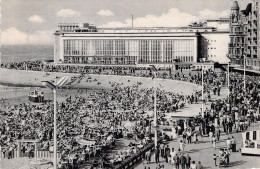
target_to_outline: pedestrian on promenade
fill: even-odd
[[[170,155],[170,149],[168,144],[165,149],[165,155],[166,163],[169,163]]]
[[[174,164],[174,158],[175,158],[177,154],[176,151],[175,152],[173,147],[172,150],[170,154],[171,159],[171,163]]]
[[[234,137],[232,135],[231,142],[231,146],[232,152],[236,152],[236,141]]]
[[[196,169],[203,169],[203,164],[202,166],[200,160],[196,166]]]
[[[147,164],[150,164],[151,160],[151,150],[150,150],[146,152],[146,158]]]
[[[230,159],[229,160],[229,155],[230,155],[228,150],[224,152],[225,154],[224,153],[224,158],[226,162],[226,166],[228,166]]]
[[[220,139],[220,134],[221,132],[219,126],[216,131],[216,135],[218,142]]]
[[[228,151],[231,149],[231,141],[229,137],[226,141],[227,152]]]
[[[202,123],[199,127],[199,132],[201,137],[203,137],[202,128]]]
[[[175,169],[179,169],[179,166],[180,162],[178,154],[175,154],[177,155],[173,158],[174,162],[173,160],[175,168]]]
[[[217,141],[215,137],[215,135],[213,135],[212,142],[214,150],[216,150],[216,141]]]
[[[184,153],[182,153],[179,159],[182,169],[185,169],[186,165],[186,157],[182,154]]]
[[[186,140],[187,136],[186,131],[184,131],[182,136],[183,138],[183,142],[186,143]]]
[[[182,151],[184,151],[185,145],[185,144],[181,139],[179,145],[179,150]]]
[[[187,152],[186,159],[186,167],[189,169],[191,166],[191,158]]]
[[[187,131],[187,139],[188,143],[191,143],[191,136],[192,138],[191,134],[192,136],[191,129]]]
[[[195,161],[192,161],[190,168],[191,169],[197,169],[196,166]]]
[[[209,133],[209,138],[210,142],[212,142],[213,132],[211,130]]]
[[[197,132],[198,131],[194,131],[193,134],[193,139],[195,143],[198,141]]]
[[[161,150],[160,154],[161,152],[161,157],[164,158],[165,158],[165,144],[160,144],[160,152]]]
[[[215,166],[217,166],[217,155],[215,154],[213,154],[213,159],[215,163]]]
[[[159,163],[160,152],[159,147],[158,145],[155,151],[155,160],[156,164]]]

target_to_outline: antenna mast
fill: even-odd
[[[132,15],[132,30],[133,28],[133,13]]]

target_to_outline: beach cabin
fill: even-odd
[[[43,92],[35,91],[31,91],[30,93],[29,91],[28,98],[30,102],[34,102],[38,103],[39,102],[43,102],[44,100],[44,93]]]
[[[260,130],[255,130],[253,131],[249,131],[242,133],[242,140],[243,140],[242,144],[241,153],[242,155],[247,154],[256,155],[260,155]]]

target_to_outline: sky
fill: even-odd
[[[220,17],[229,17],[231,7],[233,0],[1,0],[1,44],[5,45],[6,44],[21,45],[25,44],[46,45],[53,45],[53,34],[57,27],[58,23],[90,23],[95,25],[98,27],[122,27],[131,26],[132,14],[134,18],[134,27],[148,27],[146,26],[171,27],[186,26],[193,22],[205,21],[207,19],[217,19]],[[247,4],[251,2],[251,0],[237,0],[241,9],[245,9]]]

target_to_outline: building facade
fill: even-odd
[[[200,57],[206,60],[220,63],[221,64],[226,64],[230,61],[228,57],[227,58],[228,51],[228,47],[227,45],[230,41],[229,36],[229,18],[221,18],[217,20],[207,20],[203,25],[203,27],[206,27],[213,28],[213,31],[201,31],[200,34],[199,47],[199,51]]]
[[[260,19],[259,14],[260,16],[259,0],[254,0],[248,4],[245,10],[240,10],[239,6],[237,1],[234,1],[231,8],[230,21],[230,35],[229,52],[229,56],[231,60],[231,64],[234,66],[242,66],[245,64],[248,69],[260,70],[260,58],[259,54],[260,46],[260,27],[259,23]]]
[[[205,61],[209,59],[217,62],[225,60],[227,52],[227,45],[223,45],[223,38],[227,44],[226,38],[229,41],[228,30],[225,26],[228,23],[226,19],[213,21],[209,24],[216,24],[208,26],[207,22],[202,25],[197,25],[193,24],[188,27],[173,28],[169,27],[117,28],[97,28],[88,24],[78,25],[80,24],[63,24],[59,25],[59,29],[54,33],[55,37],[54,52],[54,59],[55,63],[75,64],[116,65],[143,65],[156,64],[171,65],[177,62],[184,63],[188,65],[200,61],[203,57]],[[223,29],[217,28],[221,23]],[[219,44],[226,47],[226,49],[221,48]],[[208,41],[205,45],[201,40]],[[208,49],[203,51],[203,48]]]

